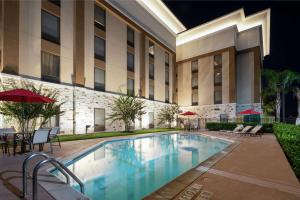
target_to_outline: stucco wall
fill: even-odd
[[[20,19],[19,40],[19,74],[34,77],[41,78],[41,1],[20,1],[20,16],[19,21]]]
[[[184,62],[186,63],[179,64],[178,67],[178,105],[183,106],[190,106],[191,104],[191,63],[189,62]]]
[[[106,84],[106,91],[127,93],[127,62],[127,25],[115,17],[115,16],[108,12],[106,14]]]
[[[237,103],[240,104],[248,104],[253,103],[254,87],[253,89],[254,81],[254,57],[253,52],[248,52],[250,53],[246,53],[237,55]]]
[[[74,64],[73,59],[73,39],[74,41],[73,34],[69,34],[74,32],[74,25],[73,27],[74,22],[73,15],[74,5],[73,1],[61,1],[61,34],[60,53],[61,51],[60,60],[60,78],[61,82],[66,83],[72,83],[72,77]]]
[[[222,49],[233,46],[235,46],[236,31],[236,27],[231,27],[221,31],[211,34],[181,45],[176,47],[176,61],[180,61],[207,53],[213,52]]]
[[[237,41],[236,46],[237,50],[241,50],[250,48],[262,45],[261,40],[261,27],[255,27],[238,33],[237,36]]]
[[[155,45],[155,54],[154,65],[155,71],[154,70],[155,76],[154,83],[154,96],[155,100],[161,101],[165,101],[165,51],[159,45]]]
[[[213,60],[213,56],[207,56],[209,57],[205,57],[198,60],[198,64],[199,68],[198,73],[199,73],[198,80],[198,101],[199,105],[209,105],[214,104],[214,75]]]

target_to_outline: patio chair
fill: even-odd
[[[10,155],[9,146],[9,142],[8,140],[9,134],[15,133],[16,131],[14,127],[10,127],[12,128],[1,128],[0,131],[0,144],[2,151],[3,154],[8,153],[8,155]]]
[[[49,140],[51,147],[51,152],[53,148],[52,146],[54,146],[53,144],[53,140],[57,139],[58,145],[61,149],[61,146],[58,134],[60,133],[60,128],[58,127],[55,127],[51,128],[51,130],[49,136]]]
[[[251,137],[252,134],[252,136],[256,136],[259,132],[261,137],[262,135],[262,131],[261,131],[263,126],[262,125],[258,125],[256,126],[252,129],[251,130],[249,133]]]
[[[34,150],[34,146],[38,144],[39,146],[39,151],[42,151],[43,149],[44,144],[48,142],[49,138],[49,136],[51,129],[39,129],[35,131],[33,135],[31,145],[32,143],[32,147]]]

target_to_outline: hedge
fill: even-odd
[[[298,126],[287,124],[281,123],[278,123],[274,124],[274,133],[288,159],[298,179],[300,179],[300,126]]]
[[[216,122],[209,122],[205,124],[208,130],[216,131],[223,130],[234,130],[232,129],[236,128],[237,124],[241,124],[241,123],[231,122],[226,123]],[[272,133],[273,131],[273,124],[269,123],[267,124],[262,124],[263,128],[262,129],[263,132],[268,133]],[[254,126],[258,124],[256,123],[242,123],[244,126],[251,125],[249,126]]]

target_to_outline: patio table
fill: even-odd
[[[16,152],[17,142],[20,141],[19,138],[21,135],[21,151],[18,153],[22,154],[26,152],[26,142],[29,141],[30,143],[32,136],[32,132],[19,132],[15,133],[10,133],[13,134],[13,153],[15,156]]]

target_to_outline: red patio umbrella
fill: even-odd
[[[31,91],[23,89],[14,89],[12,90],[0,92],[0,101],[9,101],[27,103],[52,103],[56,101],[52,99],[44,96],[43,96]]]
[[[189,111],[182,113],[179,115],[188,116],[192,116],[197,115],[197,113]]]
[[[261,113],[256,111],[252,109],[249,109],[242,111],[237,114],[244,115],[260,115]]]

